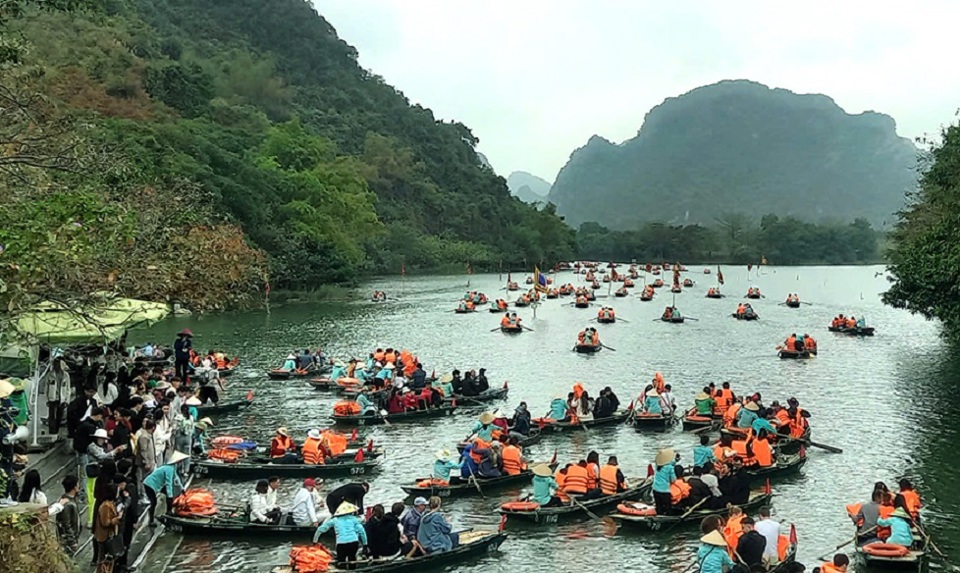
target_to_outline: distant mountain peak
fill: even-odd
[[[740,211],[761,215],[768,213],[793,216],[806,220],[866,218],[880,224],[903,205],[905,193],[916,186],[916,149],[911,140],[897,136],[894,118],[874,111],[850,115],[828,96],[820,94],[800,94],[748,80],[726,80],[665,99],[647,113],[636,137],[617,144],[595,135],[573,153],[552,187],[549,199],[573,227],[590,220],[615,228],[632,228],[645,221],[712,223],[716,213]]]
[[[507,179],[507,185],[512,195],[517,197],[527,203],[545,202],[550,191],[551,184],[545,180],[535,175],[522,171],[514,171]]]

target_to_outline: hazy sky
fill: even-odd
[[[954,63],[960,0],[916,0],[909,2],[844,0],[799,2],[694,0],[672,2],[637,0],[312,0],[342,38],[359,50],[361,65],[380,75],[415,103],[431,108],[439,119],[456,119],[469,126],[480,140],[479,150],[487,155],[497,172],[505,176],[515,170],[527,170],[552,182],[572,152],[595,133],[618,143],[635,135],[647,111],[665,99],[722,79],[749,79],[803,93],[825,93],[851,114],[871,109],[895,117],[900,135],[914,137],[937,132],[940,126],[953,121],[960,102],[960,76]]]

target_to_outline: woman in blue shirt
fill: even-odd
[[[720,531],[714,530],[700,538],[701,542],[697,554],[697,561],[699,564],[699,573],[724,573],[734,567],[734,563],[728,554],[726,541]]]
[[[656,469],[654,476],[652,487],[657,515],[665,515],[669,514],[672,503],[671,498],[670,486],[676,476],[675,466],[680,457],[673,449],[665,449],[658,452],[655,459]]]
[[[317,544],[320,536],[331,528],[335,528],[337,560],[338,564],[356,561],[357,552],[360,547],[367,545],[367,539],[366,532],[361,521],[356,515],[358,507],[349,502],[344,501],[338,507],[334,515],[326,520],[318,527],[313,540]]]
[[[553,473],[547,464],[538,464],[532,468],[533,478],[533,493],[532,500],[537,503],[542,507],[548,507],[559,506],[563,503],[558,496],[554,495],[560,488],[553,476]]]
[[[646,394],[644,402],[644,410],[649,413],[662,415],[663,413],[660,397],[659,393],[654,389],[650,389]]]
[[[877,525],[883,527],[891,527],[891,535],[886,539],[886,543],[904,546],[908,548],[912,546],[913,542],[913,536],[911,530],[911,520],[910,515],[901,507],[897,507],[888,518],[881,518],[877,519]]]

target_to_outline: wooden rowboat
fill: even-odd
[[[597,345],[589,344],[577,344],[573,349],[578,353],[594,353],[598,352],[602,349],[602,345],[598,344]]]
[[[749,321],[758,320],[759,316],[755,313],[732,313],[732,316],[738,320],[744,320]]]
[[[874,336],[875,328],[873,327],[861,327],[863,328],[856,327],[852,328],[828,326],[828,330],[832,332],[845,334],[853,336]]]
[[[416,410],[400,413],[381,415],[382,414],[366,415],[334,415],[333,419],[337,424],[355,426],[360,426],[413,422],[452,415],[457,406],[451,405],[445,405],[438,407],[433,407],[422,410]]]
[[[241,399],[229,401],[221,401],[216,404],[204,404],[196,407],[199,417],[207,416],[224,413],[234,412],[246,409],[253,403],[253,398],[249,397]]]
[[[503,333],[514,334],[523,333],[524,329],[519,325],[501,325],[499,330]]]
[[[618,505],[617,512],[610,516],[621,523],[639,528],[653,531],[680,526],[690,526],[699,525],[702,519],[711,515],[725,516],[729,510],[725,507],[718,509],[697,509],[686,515],[686,510],[677,510],[683,513],[672,515],[638,515],[629,513],[630,503]],[[745,512],[749,512],[769,503],[773,495],[763,490],[752,490],[747,502],[738,506]]]
[[[614,316],[605,316],[601,317],[597,317],[597,322],[600,324],[611,324],[616,322],[616,317]]]
[[[869,550],[864,547],[877,544],[858,545],[855,549],[857,557],[861,560],[867,570],[879,570],[922,571],[927,554],[924,548],[923,539],[915,529],[913,534],[915,540],[912,546],[904,549],[903,553],[898,555],[896,549],[891,547],[889,553]]]
[[[713,415],[706,416],[697,414],[695,408],[686,412],[682,419],[683,431],[692,431],[701,429],[707,427],[719,428],[722,423],[722,416],[718,417]]]
[[[164,524],[167,530],[192,536],[197,535],[203,537],[249,537],[298,540],[307,541],[311,540],[317,528],[311,525],[304,526],[290,525],[269,525],[249,521],[245,516],[230,517],[221,515],[207,516],[181,516],[172,514],[159,515],[157,519]],[[321,537],[333,542],[335,538],[332,529]]]
[[[817,355],[815,351],[812,352],[805,350],[801,352],[793,350],[781,349],[778,354],[781,359],[807,359],[812,358]]]
[[[638,432],[651,431],[666,431],[672,426],[676,419],[672,416],[657,414],[639,413],[630,418],[630,422]]]
[[[316,376],[318,372],[313,368],[302,370],[293,370],[273,369],[268,371],[267,374],[268,378],[275,380],[284,380],[294,378],[304,378],[310,376]]]
[[[506,533],[494,531],[465,531],[458,534],[459,543],[451,550],[427,554],[423,556],[410,558],[361,560],[350,563],[349,569],[339,567],[332,562],[327,571],[334,573],[345,571],[359,571],[365,573],[392,573],[400,571],[423,571],[429,569],[440,569],[457,563],[474,561],[480,556],[497,550],[507,537]],[[298,573],[294,568],[288,565],[272,568],[271,573]]]
[[[588,429],[598,427],[623,424],[632,413],[632,410],[622,410],[612,416],[601,418],[594,418],[573,423],[566,421],[544,421],[541,431],[546,432],[550,431],[557,432],[576,430],[582,431],[585,427]],[[539,419],[534,419],[532,424],[539,424]]]
[[[620,493],[602,496],[596,499],[580,501],[580,505],[571,504],[554,507],[539,507],[528,509],[508,509],[501,507],[496,511],[507,518],[508,525],[514,519],[539,525],[550,524],[555,524],[561,521],[581,520],[590,518],[581,507],[585,507],[595,514],[605,513],[615,508],[619,504],[629,499],[640,499],[652,488],[652,478],[647,478],[638,485]]]
[[[485,496],[487,491],[493,490],[512,485],[529,483],[534,475],[529,469],[515,475],[504,475],[494,478],[476,478],[476,485],[472,480],[460,478],[454,478],[448,486],[434,485],[428,487],[408,486],[401,486],[402,490],[412,497],[417,496],[429,497],[436,496],[445,498],[454,497],[465,497],[479,495],[482,490]],[[552,470],[556,470],[557,462],[550,464]],[[425,480],[430,478],[418,478],[418,481]],[[531,462],[530,467],[536,464]]]
[[[670,323],[680,324],[684,323],[685,319],[683,316],[673,316],[669,317],[661,316],[660,321]]]
[[[537,444],[541,442],[544,434],[536,427],[531,429],[529,434],[519,439],[519,445],[522,449],[532,445]],[[462,454],[463,450],[466,445],[466,442],[462,442],[457,445],[458,453]]]
[[[778,477],[799,472],[808,459],[802,448],[799,454],[793,455],[782,455],[778,457],[774,465],[766,467],[752,466],[746,468],[746,473],[751,477],[751,481],[756,481],[772,477]]]
[[[789,308],[799,308],[801,304],[800,301],[791,300],[785,302],[785,306]]]
[[[490,388],[483,392],[475,396],[467,396],[459,394],[454,394],[450,397],[444,398],[444,403],[451,403],[455,400],[460,407],[466,407],[471,403],[496,401],[507,397],[509,389],[506,382],[503,387],[497,388]]]
[[[264,479],[273,475],[290,478],[323,477],[351,477],[367,475],[377,470],[379,465],[376,460],[357,462],[353,461],[323,464],[310,464],[296,463],[292,464],[274,463],[269,463],[269,458],[261,458],[265,461],[246,461],[230,463],[214,460],[205,460],[191,464],[191,472],[198,476],[234,480],[241,480]]]

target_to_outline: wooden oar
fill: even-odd
[[[690,514],[698,508],[710,498],[705,497],[699,502],[693,506],[681,516],[679,520],[674,523],[673,525],[666,529],[663,533],[666,533],[670,531],[685,520]]]
[[[601,347],[612,351],[616,351],[616,349],[608,346],[602,343],[601,342]]]
[[[632,322],[624,318],[616,318],[617,321],[622,321],[626,323],[629,323]]]
[[[930,537],[925,531],[919,523],[915,522],[915,525],[923,537],[926,546],[927,544],[945,563],[949,564],[946,557],[942,552],[930,538]],[[960,569],[955,566],[951,565],[955,570]]]
[[[684,319],[687,320],[699,321],[699,319],[687,316],[685,316]]]
[[[842,454],[843,450],[840,448],[808,440],[804,442],[805,444],[833,453]]]
[[[830,551],[817,558],[818,560],[823,561],[827,561],[832,559],[832,556],[830,554],[834,553],[838,550],[852,543],[856,542],[858,537],[867,535],[871,533],[878,528],[875,526],[861,533],[859,532],[855,533],[852,539],[845,542],[841,544],[836,546],[835,550]]]
[[[716,423],[712,423],[709,425],[698,429],[691,432],[692,435],[699,435],[703,433],[707,433],[716,430]]]
[[[471,467],[468,464],[468,470],[470,473],[470,481],[472,481],[480,495],[482,499],[485,499],[485,496],[476,478],[476,476]]]
[[[586,512],[588,516],[597,521],[602,521],[600,518],[581,503],[573,496],[571,494],[570,498],[572,503],[580,508]]]
[[[534,332],[534,329],[533,329],[521,324],[520,327],[528,331]]]

